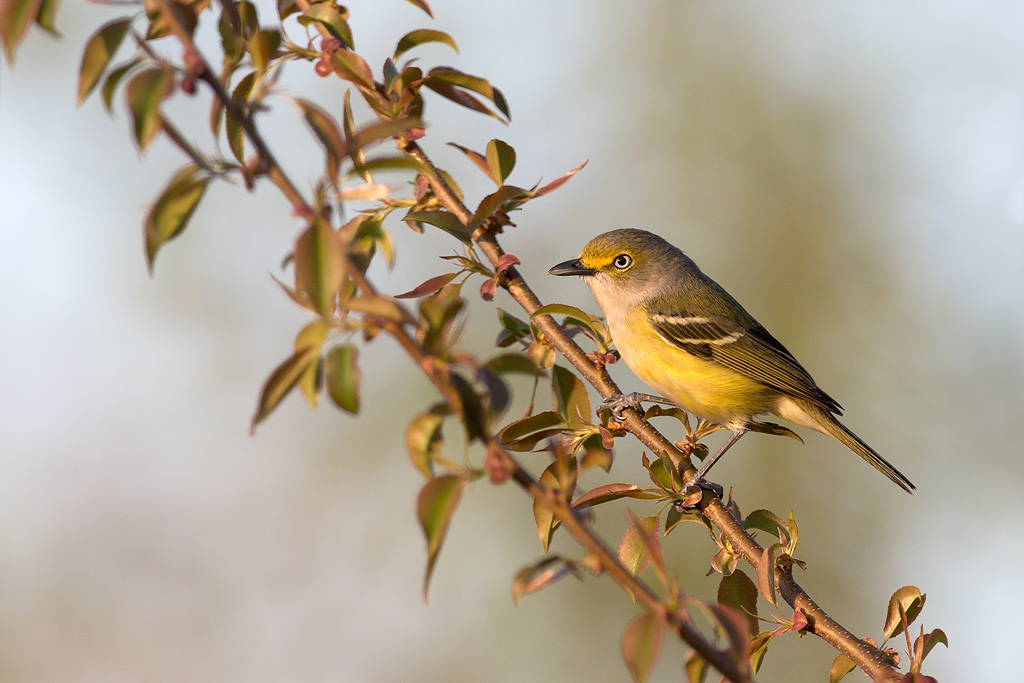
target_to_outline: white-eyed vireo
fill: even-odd
[[[733,431],[721,449],[704,463],[694,480],[700,481],[715,462],[755,423],[756,416],[772,414],[837,439],[909,493],[915,488],[907,478],[835,418],[842,413],[840,405],[820,388],[793,355],[716,282],[704,274],[688,256],[655,234],[636,229],[620,229],[597,236],[586,245],[578,258],[555,265],[549,274],[581,276],[606,316],[609,331],[622,358],[637,376],[673,403],[699,417]],[[617,409],[660,398],[633,393],[607,402]]]

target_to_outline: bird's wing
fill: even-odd
[[[754,380],[785,394],[810,401],[836,414],[842,414],[838,403],[818,387],[810,375],[784,346],[756,321],[747,326],[731,323],[723,318],[700,315],[653,313],[651,320],[656,332],[668,343],[700,358],[716,362]]]

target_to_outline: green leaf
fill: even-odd
[[[908,585],[899,589],[891,596],[888,607],[883,631],[888,639],[904,631],[904,626],[909,626],[919,615],[925,603],[926,597],[916,586]],[[900,616],[900,605],[902,607],[908,622],[904,625]]]
[[[433,461],[440,456],[445,443],[442,428],[444,419],[451,414],[451,409],[444,403],[435,405],[418,415],[411,421],[406,430],[405,439],[406,447],[414,467],[427,478],[433,477]]]
[[[282,36],[279,30],[275,29],[260,30],[249,39],[248,50],[251,56],[255,71],[261,75],[265,73],[272,60],[277,56],[277,51],[282,41]]]
[[[579,578],[579,572],[573,562],[557,555],[552,555],[520,570],[513,579],[512,590],[514,603],[518,604],[519,599],[524,596],[538,591],[571,574]]]
[[[678,475],[670,460],[662,455],[646,466],[652,482],[657,486],[667,492],[679,492],[682,488],[682,484],[678,479]]]
[[[839,683],[845,676],[856,668],[856,664],[848,657],[844,654],[840,653],[834,659],[829,672],[829,683]]]
[[[363,89],[369,91],[374,91],[374,80],[371,69],[365,60],[356,53],[345,49],[341,49],[331,54],[330,59],[334,72],[343,79],[352,82]]]
[[[298,382],[309,365],[316,362],[319,356],[319,347],[313,346],[296,352],[276,368],[265,383],[261,393],[256,413],[252,421],[251,430],[254,431],[256,426],[270,414],[287,394]]]
[[[42,0],[1,0],[0,5],[0,33],[6,58],[9,64],[13,65],[16,48],[24,39],[31,24],[39,15],[42,5]]]
[[[552,385],[555,410],[562,415],[570,425],[586,423],[591,419],[591,408],[589,396],[585,385],[571,370],[555,364],[552,368]]]
[[[159,105],[172,93],[174,86],[174,74],[169,68],[149,68],[133,76],[126,87],[126,101],[134,121],[134,136],[141,150],[145,150],[155,137],[163,129],[163,121]]]
[[[62,37],[55,25],[56,13],[61,0],[43,0],[38,13],[35,19],[36,24],[57,38]]]
[[[295,288],[308,294],[317,311],[326,318],[333,313],[337,296],[345,277],[345,247],[338,233],[323,219],[316,219],[299,237],[296,243],[293,260],[295,272]]]
[[[497,191],[486,196],[482,199],[475,212],[473,218],[467,227],[472,232],[494,214],[499,211],[509,212],[521,205],[523,201],[529,197],[529,193],[521,188],[503,184]]]
[[[435,18],[430,7],[426,0],[407,0],[407,2],[414,5],[419,8],[432,18]]]
[[[705,683],[707,675],[710,669],[710,665],[708,661],[702,657],[695,651],[691,651],[687,656],[684,665],[684,671],[687,677],[687,683]]]
[[[98,83],[111,59],[124,38],[131,23],[130,19],[122,18],[106,24],[93,34],[86,45],[79,71],[78,96],[77,102],[80,106]]]
[[[402,324],[411,323],[413,319],[410,313],[401,305],[392,299],[377,295],[362,294],[347,301],[347,309]]]
[[[545,411],[510,423],[499,432],[498,437],[508,450],[520,452],[532,451],[540,441],[557,436],[565,429],[565,421],[557,412]]]
[[[121,80],[132,70],[143,61],[139,58],[135,58],[116,68],[109,73],[104,81],[101,91],[104,106],[108,114],[112,114],[113,98],[117,87]]]
[[[361,378],[361,373],[358,366],[358,348],[351,344],[343,344],[333,348],[327,355],[325,376],[328,392],[333,402],[344,411],[354,414],[359,412],[359,390]]]
[[[152,271],[156,254],[165,243],[178,235],[184,230],[203,196],[211,178],[201,172],[197,166],[190,164],[179,170],[171,179],[147,213],[144,222],[145,242],[148,268]]]
[[[531,315],[531,319],[541,315],[562,315],[569,319],[573,320],[581,326],[595,334],[599,339],[607,336],[606,328],[602,322],[594,316],[574,306],[558,303],[550,303],[542,306],[534,311]]]
[[[417,516],[427,540],[427,565],[424,578],[423,593],[426,598],[430,581],[438,555],[445,539],[452,518],[461,498],[463,492],[469,480],[466,475],[447,474],[433,478],[424,485],[417,498]]]
[[[750,578],[740,569],[735,569],[731,574],[722,578],[719,585],[717,597],[719,603],[735,609],[744,615],[748,621],[750,637],[756,635],[758,631],[757,610],[758,588]]]
[[[535,498],[533,502],[533,509],[534,517],[538,530],[539,537],[544,553],[548,552],[550,541],[555,529],[559,526],[559,522],[550,508],[539,500]],[[544,470],[538,478],[538,484],[548,489],[558,489],[558,478],[554,470],[557,466],[557,462],[553,462]]]
[[[318,362],[310,363],[298,381],[298,386],[305,398],[310,409],[315,409],[318,402],[321,385],[321,364],[318,358]],[[305,326],[298,334],[295,341],[295,350],[297,351],[315,346],[318,350],[322,347],[330,328],[328,324],[321,320],[315,320]]]
[[[654,558],[654,549],[649,547],[647,539],[651,536],[657,538],[659,524],[658,515],[641,518],[629,527],[623,536],[618,549],[618,556],[621,563],[634,575],[639,575],[648,567]]]
[[[525,355],[521,353],[509,352],[510,353],[501,354],[486,361],[486,366],[499,373],[504,374],[514,373],[535,376],[544,376],[545,372],[539,368]]]
[[[624,498],[643,499],[649,500],[659,498],[658,494],[641,488],[635,484],[611,483],[594,488],[581,496],[572,504],[575,508],[595,506],[607,502]]]
[[[467,74],[451,67],[442,66],[431,69],[428,73],[424,84],[447,97],[437,87],[447,85],[466,89],[477,93],[492,101],[496,107],[504,116],[507,121],[511,119],[507,103],[502,93],[485,79]],[[488,109],[484,112],[494,116],[493,112]]]
[[[327,112],[317,105],[310,101],[302,98],[292,98],[294,102],[301,112],[305,120],[326,153],[328,174],[335,187],[339,186],[338,174],[341,162],[346,153],[347,148],[337,123]],[[323,6],[321,5],[314,5],[314,8]]]
[[[448,211],[438,210],[425,210],[407,213],[401,220],[408,222],[424,222],[439,228],[452,235],[467,245],[473,242],[467,229],[456,216]]]
[[[404,53],[417,46],[431,42],[447,44],[457,53],[459,52],[458,46],[449,34],[441,31],[429,29],[419,29],[408,33],[400,39],[396,47],[393,58],[396,63]]]
[[[755,529],[764,531],[777,536],[782,543],[788,543],[789,539],[788,524],[774,513],[768,510],[762,509],[751,511],[743,521],[744,528],[749,531]]]
[[[452,373],[449,379],[459,395],[460,406],[454,406],[456,413],[461,415],[466,432],[467,443],[477,439],[482,439],[486,431],[485,411],[479,396],[469,382],[459,374]]]
[[[626,628],[621,643],[621,653],[634,681],[641,683],[648,680],[660,656],[663,644],[665,625],[664,617],[658,614],[646,613],[633,619]]]
[[[306,26],[313,22],[323,25],[332,36],[342,41],[349,50],[355,49],[352,33],[349,25],[345,18],[335,5],[325,2],[321,2],[313,5],[298,18],[299,23]]]
[[[948,648],[949,646],[946,634],[941,629],[937,628],[924,636],[925,641],[923,645],[921,659],[923,661],[934,647],[936,645],[940,643],[944,645]]]
[[[225,132],[231,151],[239,163],[245,164],[245,131],[239,118],[231,113],[229,109],[225,119]],[[257,72],[253,71],[240,80],[232,93],[232,99],[244,113],[248,108],[248,102],[256,82]]]
[[[499,139],[493,139],[487,143],[486,154],[486,160],[489,168],[491,176],[500,187],[505,180],[511,173],[515,165],[516,159],[516,154],[514,148]]]
[[[752,637],[748,648],[750,665],[754,673],[758,672],[762,664],[769,645],[771,641],[778,633],[774,631],[764,631]]]

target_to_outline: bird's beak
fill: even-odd
[[[572,260],[566,261],[553,266],[549,271],[549,275],[564,276],[584,276],[595,275],[596,269],[584,267],[581,260],[577,258]]]

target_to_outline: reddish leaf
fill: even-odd
[[[435,293],[457,277],[458,273],[448,273],[430,278],[413,289],[409,291],[395,296],[396,299],[417,298]]]
[[[662,615],[647,613],[633,619],[624,632],[621,644],[621,652],[634,681],[642,683],[648,679],[659,659],[663,643],[665,623]]]
[[[427,482],[421,490],[417,499],[417,516],[427,540],[427,565],[424,578],[423,593],[426,598],[430,580],[452,518],[465,488],[469,481],[466,475],[456,475],[449,474],[436,477]]]
[[[461,151],[480,169],[500,186],[501,182],[493,175],[489,164],[487,158],[483,155],[473,150],[453,142],[448,142],[449,145]]]
[[[520,259],[514,254],[506,253],[499,257],[495,264],[495,273],[499,274],[511,267],[515,265],[521,264]]]
[[[758,587],[761,594],[772,604],[777,605],[775,582],[774,578],[775,556],[779,548],[779,544],[772,544],[764,549],[762,556],[757,568],[758,580]]]
[[[644,499],[649,500],[659,498],[658,494],[645,490],[634,484],[616,483],[611,483],[594,488],[581,496],[573,503],[573,507],[579,508],[589,506],[595,506],[607,502],[623,498]]]
[[[572,562],[556,555],[546,557],[534,564],[523,568],[514,577],[512,587],[513,599],[516,605],[521,597],[538,591],[569,575],[580,576],[576,567]]]
[[[532,197],[536,198],[552,192],[562,186],[587,164],[589,159],[565,174],[544,186],[537,189],[532,192]]]

